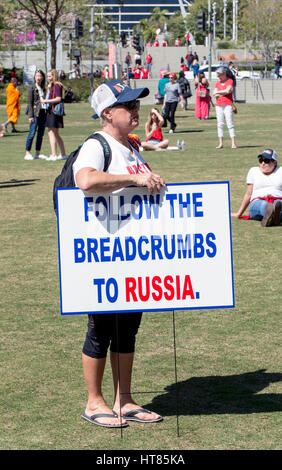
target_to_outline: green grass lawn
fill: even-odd
[[[27,120],[23,110],[17,127],[22,133],[7,135],[0,140],[1,250],[1,420],[0,449],[136,449],[159,450],[180,449],[279,449],[281,445],[281,340],[281,227],[262,228],[259,222],[232,219],[235,295],[235,309],[175,311],[177,379],[177,388],[175,382],[173,322],[172,312],[145,312],[138,336],[132,389],[138,402],[164,415],[164,422],[153,425],[132,424],[123,431],[100,428],[81,420],[87,398],[81,364],[81,351],[86,330],[87,316],[60,316],[56,217],[52,205],[52,189],[55,176],[60,172],[63,162],[24,161]],[[266,147],[275,148],[282,162],[281,125],[281,105],[238,105],[239,113],[235,116],[238,150],[232,150],[227,132],[223,150],[216,150],[217,140],[215,112],[211,111],[211,120],[197,121],[192,108],[185,112],[180,109],[176,112],[177,133],[169,136],[171,146],[179,139],[185,141],[185,151],[147,152],[145,157],[154,171],[160,173],[168,183],[218,181],[230,181],[232,211],[237,210],[245,190],[245,181],[248,168],[257,165],[257,154]],[[92,111],[88,104],[66,105],[65,127],[61,132],[68,154],[100,124],[91,118]],[[108,403],[112,402],[112,381],[109,363],[105,371],[104,393]],[[145,106],[141,108],[140,126],[136,132],[144,139],[144,124],[150,108]],[[50,150],[46,131],[42,152],[49,156]],[[0,106],[1,123],[6,119],[5,106]]]

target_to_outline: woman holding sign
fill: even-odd
[[[88,392],[88,401],[82,418],[94,424],[101,426],[115,428],[128,426],[127,421],[135,421],[143,423],[151,423],[161,421],[161,416],[143,408],[134,402],[131,396],[131,380],[134,355],[135,339],[141,320],[142,313],[138,312],[124,313],[90,314],[87,333],[82,354],[82,359],[85,379]],[[149,92],[148,88],[132,89],[119,80],[114,80],[98,86],[93,95],[91,104],[97,113],[93,118],[100,117],[103,131],[98,132],[107,140],[112,152],[112,158],[107,171],[103,171],[104,167],[104,155],[102,147],[99,142],[94,139],[87,140],[83,145],[73,166],[74,175],[77,186],[88,194],[97,194],[110,193],[132,185],[146,187],[150,193],[160,192],[165,183],[159,175],[153,173],[145,161],[136,149],[130,145],[127,137],[139,123],[139,112],[140,103],[137,99],[147,96]],[[107,351],[110,346],[111,362],[114,386],[114,402],[112,407],[107,405],[102,394],[102,383],[106,360]]]

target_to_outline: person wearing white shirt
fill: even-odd
[[[250,218],[256,220],[260,220],[263,227],[280,225],[282,218],[281,202],[282,200],[282,168],[277,165],[277,153],[272,149],[266,149],[258,155],[259,163],[259,167],[252,167],[249,171],[247,177],[247,188],[240,207],[239,210],[231,215],[238,218],[242,217],[245,210],[249,207]]]
[[[88,393],[88,401],[82,418],[90,423],[105,427],[115,428],[128,426],[127,421],[134,421],[144,423],[160,422],[163,418],[158,414],[143,408],[134,401],[131,395],[131,381],[134,353],[135,339],[142,316],[142,312],[89,314],[88,329],[82,352],[82,360],[85,380]],[[110,193],[132,185],[140,187],[146,187],[149,193],[153,194],[160,191],[165,185],[162,177],[152,172],[148,165],[136,149],[132,147],[128,140],[128,136],[139,123],[139,116],[140,98],[147,96],[149,92],[148,88],[142,88],[132,89],[119,80],[112,80],[99,86],[93,94],[91,104],[97,113],[94,117],[100,117],[102,128],[101,134],[107,140],[112,152],[112,158],[108,169],[104,172],[104,157],[101,145],[93,139],[87,140],[83,145],[73,166],[73,171],[76,185],[87,194],[99,194]],[[102,383],[107,353],[109,346],[111,354],[111,363],[114,386],[114,401],[112,407],[108,406],[102,394]]]

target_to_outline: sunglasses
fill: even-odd
[[[133,100],[128,102],[122,103],[116,103],[109,107],[111,108],[118,107],[118,106],[122,106],[126,108],[127,110],[131,111],[137,108],[139,111],[140,105],[140,101],[138,100]]]
[[[261,157],[259,158],[259,162],[261,165],[264,161],[265,164],[271,164],[269,163],[275,160],[270,159],[268,159]]]

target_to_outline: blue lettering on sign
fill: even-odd
[[[203,217],[203,215],[204,215],[202,211],[198,211],[198,208],[201,207],[202,207],[202,201],[198,201],[199,198],[202,198],[202,193],[193,193],[193,197],[194,215],[196,217]]]
[[[116,261],[119,257],[120,261],[124,261],[124,256],[121,244],[120,238],[116,237],[114,241],[113,250],[113,252],[112,261]]]
[[[186,201],[183,200],[183,195],[181,194],[179,194],[179,214],[182,219],[184,215],[183,209],[186,209],[187,215],[187,217],[191,217],[191,211],[190,198],[190,194],[186,194]]]
[[[97,279],[93,279],[93,282],[94,286],[97,286],[97,297],[98,303],[102,303],[103,301],[103,291],[102,286],[106,285],[105,286],[105,292],[107,299],[110,303],[115,303],[118,297],[118,286],[117,281],[113,278],[109,278],[106,282],[104,278],[95,278]]]
[[[158,193],[156,196],[156,202],[154,196],[152,195],[149,196],[149,201],[147,195],[144,195],[144,202],[147,219],[151,219],[152,211],[153,208],[154,219],[158,219],[159,215],[159,210],[160,196]]]
[[[178,256],[179,259],[184,258],[191,258],[191,238],[190,234],[186,234],[185,236],[185,240],[183,240],[183,236],[180,234],[178,235],[177,236]]]
[[[149,242],[148,238],[145,236],[141,236],[138,241],[138,249],[139,257],[143,260],[147,260],[149,257],[150,251],[148,249],[143,253],[142,249],[142,245],[143,243],[148,244]]]
[[[106,284],[105,283],[105,279],[94,279],[93,282],[94,285],[97,285],[98,297],[98,303],[102,303],[102,285]]]
[[[129,212],[125,214],[124,211],[124,207],[125,203],[124,200],[124,196],[120,196],[120,219],[123,220],[124,220],[130,217],[130,212]]]
[[[87,238],[87,259],[90,264],[92,261],[92,256],[94,260],[96,262],[100,261],[99,260],[99,258],[97,254],[98,245],[98,241],[97,239]]]
[[[203,197],[202,193],[192,193],[192,199],[190,192],[185,195],[181,193],[179,194],[171,194],[166,194],[166,200],[169,201],[170,213],[170,218],[174,218],[177,216],[176,212],[177,205],[176,200],[178,203],[178,209],[179,209],[178,213],[179,217],[183,218],[185,217],[189,218],[193,216],[194,217],[204,217],[203,211],[199,210],[203,207],[202,198]],[[192,207],[193,209],[193,215],[192,212]]]
[[[130,261],[135,259],[136,255],[136,243],[134,238],[132,237],[125,237],[125,255],[126,261]]]
[[[111,238],[107,237],[105,238],[100,238],[100,248],[101,262],[110,261],[111,261],[111,259],[110,255],[105,254],[110,251],[110,245],[109,247],[110,239]]]
[[[204,240],[204,238],[202,234],[198,233],[199,234],[194,234],[194,239],[193,250],[194,258],[200,258],[204,256],[205,252],[203,244]]]
[[[137,195],[136,195],[132,198],[131,203],[134,207],[135,206],[134,210],[132,212],[133,218],[137,220],[141,219],[143,214],[143,209],[142,200],[141,196]],[[139,211],[136,210],[136,202],[138,202]]]
[[[84,247],[85,247],[85,243],[83,239],[74,239],[74,257],[75,263],[82,263],[84,262],[86,257]]]
[[[206,237],[206,241],[207,245],[211,248],[211,250],[207,249],[206,252],[208,257],[211,257],[209,258],[216,256],[217,250],[217,248],[215,244],[212,240],[216,240],[216,237],[214,233],[210,232],[211,233],[208,233]]]
[[[174,202],[177,198],[177,194],[166,194],[166,200],[169,200],[170,208],[170,217],[173,218],[175,217],[174,212]]]
[[[117,300],[118,296],[118,286],[117,281],[113,278],[109,278],[106,284],[106,292],[107,300],[112,303],[113,303]],[[111,295],[111,287],[113,287],[113,295]]]
[[[121,239],[115,236],[112,240],[110,237],[92,238],[74,238],[74,263],[82,263],[86,261],[89,263],[96,262],[134,261],[137,256],[140,260],[145,261],[149,259],[153,260],[202,258],[206,256],[213,259],[217,254],[216,237],[214,233],[210,232],[205,235],[201,233],[188,234],[157,235],[152,235],[148,237],[144,235],[135,238],[131,236]]]
[[[134,195],[131,199],[126,200],[124,195],[118,196],[110,196],[107,198],[99,195],[96,199],[93,197],[84,197],[84,218],[85,222],[89,222],[89,213],[92,213],[98,220],[103,221],[107,218],[112,221],[125,220],[132,216],[134,219],[138,220],[146,216],[147,220],[153,218],[158,219],[159,215],[160,197],[160,193],[155,196],[151,195],[146,195],[142,196],[138,195]]]

